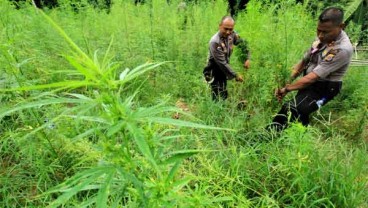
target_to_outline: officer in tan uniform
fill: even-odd
[[[226,88],[227,84],[227,80],[235,79],[236,81],[241,82],[243,81],[243,77],[235,72],[231,67],[229,63],[233,48],[234,45],[240,45],[245,43],[245,41],[241,39],[237,33],[233,31],[235,22],[233,18],[229,16],[226,16],[221,19],[219,26],[219,30],[211,39],[209,45],[209,56],[207,66],[204,68],[203,73],[207,82],[210,84],[212,92],[212,99],[216,101],[220,98],[225,99],[229,96]],[[247,52],[247,60],[244,60],[244,67],[249,69],[249,53],[247,48],[243,46],[243,52]]]
[[[272,124],[268,126],[268,129],[273,129],[279,131],[287,127],[288,119],[288,114],[291,113],[290,122],[298,120],[306,127],[309,123],[309,115],[323,105],[324,105],[334,98],[340,91],[342,84],[342,79],[347,70],[350,63],[353,52],[353,48],[348,36],[343,30],[344,26],[343,21],[343,11],[339,8],[332,7],[324,10],[319,17],[317,32],[317,39],[313,44],[302,60],[295,66],[291,76],[293,80],[303,73],[304,76],[280,89],[276,90],[275,95],[280,102],[284,98],[287,93],[298,90],[296,96],[290,101],[284,104],[279,112],[274,118]]]

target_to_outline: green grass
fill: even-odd
[[[236,50],[230,62],[235,70],[244,75],[245,83],[229,82],[230,98],[224,102],[213,103],[201,73],[206,61],[209,39],[217,30],[218,21],[226,12],[226,4],[221,1],[202,1],[196,4],[189,3],[186,10],[177,10],[178,1],[167,4],[165,0],[157,0],[152,3],[136,6],[130,1],[115,1],[109,13],[86,6],[79,9],[77,13],[66,3],[53,10],[38,11],[29,6],[16,11],[6,1],[0,2],[0,61],[1,65],[0,82],[0,207],[311,207],[367,207],[368,169],[367,162],[367,93],[366,68],[350,67],[345,79],[342,93],[333,101],[314,114],[311,126],[306,128],[297,123],[278,136],[266,141],[264,129],[280,106],[273,96],[273,90],[287,81],[291,67],[299,60],[315,36],[315,20],[304,6],[286,0],[277,5],[266,5],[253,1],[248,7],[248,11],[237,15],[236,31],[249,42],[252,55],[250,70],[244,71]],[[190,111],[184,111],[174,106],[179,98],[188,105]],[[239,100],[246,100],[246,106],[238,107]],[[180,113],[180,119],[171,119],[174,113]],[[357,28],[346,28],[349,33]]]

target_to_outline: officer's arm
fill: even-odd
[[[320,78],[324,79],[332,73],[350,63],[350,60],[352,55],[352,51],[349,51],[345,49],[341,49],[336,52],[336,54],[328,54],[325,58],[317,67],[313,69],[313,72],[317,74]]]
[[[218,43],[212,42],[210,44],[210,51],[216,63],[221,70],[222,71],[225,73],[228,79],[232,79],[236,77],[237,75],[235,71],[233,71],[229,64],[226,61],[226,55],[224,51],[222,51],[221,47]]]
[[[319,79],[319,77],[316,73],[312,72],[301,78],[294,83],[287,85],[279,90],[279,93],[285,95],[289,92],[292,91],[306,88],[306,87],[315,82]]]
[[[297,64],[293,67],[293,71],[290,78],[292,80],[296,79],[303,71],[304,69],[305,63],[304,59],[302,60]]]

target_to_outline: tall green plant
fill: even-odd
[[[77,174],[45,194],[43,196],[58,192],[62,193],[49,207],[54,207],[64,204],[78,203],[81,207],[92,203],[99,207],[125,205],[137,203],[141,206],[151,207],[163,204],[175,204],[177,200],[184,202],[177,194],[191,179],[177,179],[175,176],[183,160],[203,150],[187,150],[173,151],[169,145],[165,144],[169,141],[175,139],[180,136],[157,134],[153,132],[162,132],[166,126],[170,126],[211,129],[221,129],[187,121],[166,118],[172,113],[180,111],[176,108],[166,107],[163,103],[149,107],[143,107],[134,102],[135,97],[139,90],[138,88],[133,95],[126,95],[128,84],[143,74],[163,64],[149,63],[139,66],[131,70],[127,68],[116,78],[117,70],[121,65],[112,62],[108,57],[109,48],[101,63],[97,57],[97,52],[92,59],[78,47],[64,31],[47,15],[39,9],[39,14],[52,25],[71,47],[72,51],[66,58],[76,71],[67,72],[81,79],[76,79],[46,84],[25,86],[0,90],[4,92],[9,91],[24,91],[53,89],[53,93],[45,93],[34,96],[13,108],[1,109],[0,118],[12,113],[43,106],[64,105],[70,105],[53,118],[52,122],[58,123],[65,118],[88,124],[87,127],[93,127],[93,131],[80,126],[79,132],[85,137],[98,133],[98,143],[102,145],[103,162],[99,165]],[[26,134],[26,138],[43,131],[48,125],[44,124]],[[70,199],[80,193],[87,192],[84,199],[70,203]],[[81,93],[69,93],[64,91],[79,90],[83,86]],[[157,130],[155,125],[161,126]],[[81,137],[75,134],[76,139]],[[163,149],[159,146],[168,147]],[[120,157],[124,158],[123,162]]]

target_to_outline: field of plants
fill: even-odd
[[[180,1],[155,0],[150,3],[135,5],[131,0],[120,0],[113,3],[109,12],[86,5],[78,7],[60,3],[58,8],[39,10],[30,5],[24,5],[18,10],[8,1],[0,1],[0,207],[228,207],[315,207],[368,208],[368,96],[368,66],[351,66],[345,77],[342,91],[336,98],[313,115],[311,125],[306,128],[296,122],[275,138],[264,130],[282,105],[274,98],[274,90],[285,83],[294,64],[298,62],[315,38],[317,21],[307,7],[294,1],[280,1],[276,3],[267,3],[255,0],[248,3],[246,12],[238,12],[235,29],[247,41],[251,52],[251,68],[245,71],[238,57],[242,55],[236,49],[230,63],[236,71],[244,76],[244,83],[228,82],[229,97],[226,101],[212,102],[209,88],[202,77],[202,70],[206,63],[209,39],[218,29],[219,20],[227,13],[226,1],[197,1],[178,8]],[[345,29],[354,44],[358,40],[360,25],[351,24]],[[368,59],[368,54],[354,54],[354,59]]]

